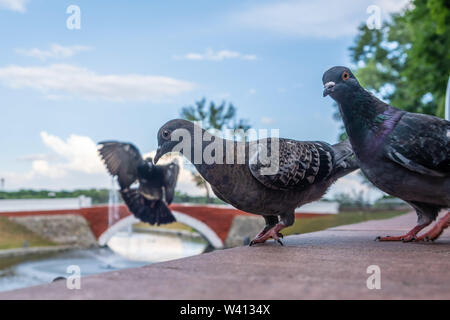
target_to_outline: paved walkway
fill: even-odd
[[[64,281],[0,294],[0,299],[336,299],[409,299],[438,298],[450,299],[450,232],[449,228],[436,243],[414,243],[376,242],[372,240],[378,235],[397,235],[413,226],[416,218],[414,213],[387,220],[373,221],[339,227],[324,231],[288,237],[284,239],[285,246],[281,247],[272,242],[254,247],[242,247],[217,251],[193,257],[156,264],[150,266],[113,272],[82,278],[82,288],[78,290],[67,290]],[[369,275],[366,271],[369,265],[378,265],[381,270],[381,290],[369,290],[365,284]]]

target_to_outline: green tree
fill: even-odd
[[[401,13],[392,15],[388,22],[384,22],[380,30],[369,30],[365,24],[360,25],[354,44],[350,49],[352,62],[357,66],[355,73],[363,86],[379,95],[386,101],[397,107],[409,111],[435,115],[444,117],[445,94],[450,70],[450,2],[445,0],[414,0],[410,6]]]
[[[236,114],[236,109],[232,103],[227,104],[224,100],[221,104],[216,104],[215,102],[211,101],[208,106],[205,98],[204,98],[196,102],[194,106],[186,106],[181,109],[181,117],[187,120],[200,122],[205,130],[213,129],[217,131],[226,129],[241,130],[245,131],[251,128],[246,119],[237,119]],[[197,186],[202,187],[205,189],[207,199],[207,203],[211,202],[209,186],[202,176],[193,172],[193,180]]]
[[[204,129],[208,130],[211,129],[219,130],[228,129],[238,129],[247,130],[251,127],[245,119],[237,119],[236,114],[236,109],[232,103],[227,104],[224,100],[221,104],[217,104],[211,100],[208,107],[206,107],[206,99],[204,98],[196,102],[194,106],[186,106],[181,109],[181,117],[187,120],[194,121],[200,121]]]

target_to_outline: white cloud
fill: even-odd
[[[228,59],[253,60],[257,59],[256,55],[252,54],[243,54],[239,52],[235,51],[225,50],[216,51],[216,52],[209,48],[203,53],[188,53],[184,55],[180,56],[174,56],[175,59],[180,60],[196,60],[200,61],[204,60],[211,61],[222,61]]]
[[[252,88],[252,89],[249,90],[249,94],[252,95],[256,94],[256,90]]]
[[[273,118],[269,117],[262,117],[260,120],[262,124],[269,125],[273,124],[275,122]]]
[[[50,59],[60,59],[67,58],[71,57],[80,52],[90,50],[91,48],[87,46],[78,45],[70,46],[64,46],[57,44],[52,44],[49,49],[43,50],[38,48],[26,49],[16,49],[16,52],[22,55],[37,58],[43,61]]]
[[[46,132],[41,132],[41,138],[44,144],[60,157],[64,161],[52,163],[52,167],[66,171],[71,171],[89,173],[100,173],[105,171],[104,167],[98,156],[96,143],[90,138],[86,136],[81,136],[73,134],[65,141],[57,136],[51,135]],[[45,160],[35,160],[33,164],[37,161],[44,162],[48,164],[49,162]]]
[[[29,188],[42,189],[53,189],[100,188],[109,188],[111,185],[111,178],[106,168],[98,155],[97,145],[90,137],[73,134],[66,139],[53,135],[43,131],[40,135],[42,143],[49,149],[48,153],[35,154],[19,157],[26,161],[31,161],[31,167],[28,171],[20,173],[16,172],[0,172],[0,177],[5,178],[7,189]],[[204,195],[205,191],[201,188],[197,187],[193,181],[191,172],[194,170],[192,165],[180,155],[174,154],[166,154],[158,163],[167,163],[176,158],[181,167],[177,184],[177,190],[190,195],[195,196]],[[156,150],[142,155],[144,158],[148,156],[155,156]]]
[[[5,85],[11,88],[31,88],[39,91],[45,94],[48,98],[53,99],[63,97],[77,97],[85,99],[97,99],[122,102],[125,101],[148,101],[157,102],[192,90],[195,86],[193,83],[168,77],[136,74],[120,75],[110,74],[100,75],[86,68],[65,64],[53,64],[53,65],[41,67],[35,67],[9,66],[0,68],[0,80]]]
[[[26,5],[28,1],[29,0],[0,0],[0,8],[4,8],[10,10],[23,13],[26,11]]]
[[[19,188],[37,188],[58,189],[63,188],[67,189],[95,187],[103,187],[108,186],[109,177],[105,168],[98,155],[96,143],[89,137],[72,134],[65,141],[59,137],[43,131],[40,135],[42,142],[51,152],[41,154],[27,155],[20,158],[31,162],[31,169],[24,173],[8,172],[0,173],[0,176],[5,177],[8,189]]]
[[[46,154],[27,155],[19,158],[27,161],[31,161],[31,170],[24,175],[25,178],[32,179],[38,176],[50,178],[63,178],[73,173],[97,174],[105,172],[104,166],[98,156],[96,143],[88,137],[72,134],[65,140],[44,131],[40,133],[43,144],[53,152]]]
[[[30,154],[17,157],[17,160],[20,161],[28,162],[32,162],[36,160],[54,160],[58,158],[58,156],[56,155],[52,155],[40,153],[36,154]]]
[[[387,17],[387,14],[400,11],[411,1],[407,0],[366,0],[362,1],[346,0],[337,1],[321,0],[312,1],[300,0],[285,0],[283,1],[271,2],[252,6],[243,11],[238,13],[231,17],[231,23],[252,28],[293,36],[308,37],[315,37],[336,38],[342,36],[354,35],[357,31],[358,25],[366,20],[369,16],[366,11],[369,5],[375,5],[379,6],[383,17]]]

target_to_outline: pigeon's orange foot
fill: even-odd
[[[261,238],[262,236],[268,232],[268,230],[269,230],[274,226],[272,225],[273,226],[267,225],[255,236],[255,239]]]
[[[415,241],[433,241],[437,239],[443,232],[446,228],[450,226],[450,212],[448,212],[445,216],[440,219],[430,230],[421,236],[416,239]]]
[[[279,238],[283,238],[283,235],[279,231],[286,227],[283,223],[279,223],[272,227],[267,228],[265,228],[250,242],[249,246],[251,246],[258,243],[263,243],[269,239],[271,238],[278,242],[280,245],[284,245],[283,244]]]
[[[422,229],[426,227],[429,223],[425,224],[421,224],[415,227],[410,231],[404,235],[398,236],[392,236],[378,237],[374,240],[379,241],[397,241],[410,242],[416,240],[417,235]]]
[[[409,233],[407,233],[407,234],[399,236],[386,236],[382,237],[378,236],[375,240],[380,241],[397,241],[410,242],[416,239],[415,237],[416,236]]]

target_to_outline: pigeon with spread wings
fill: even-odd
[[[114,141],[104,141],[99,143],[99,153],[107,168],[110,174],[117,177],[120,188],[121,196],[131,212],[139,219],[152,225],[157,225],[170,223],[176,221],[168,206],[173,200],[179,171],[179,166],[176,160],[166,165],[155,165],[151,158],[143,159],[139,151],[133,144]],[[139,182],[139,188],[131,188],[131,185],[137,181]]]

